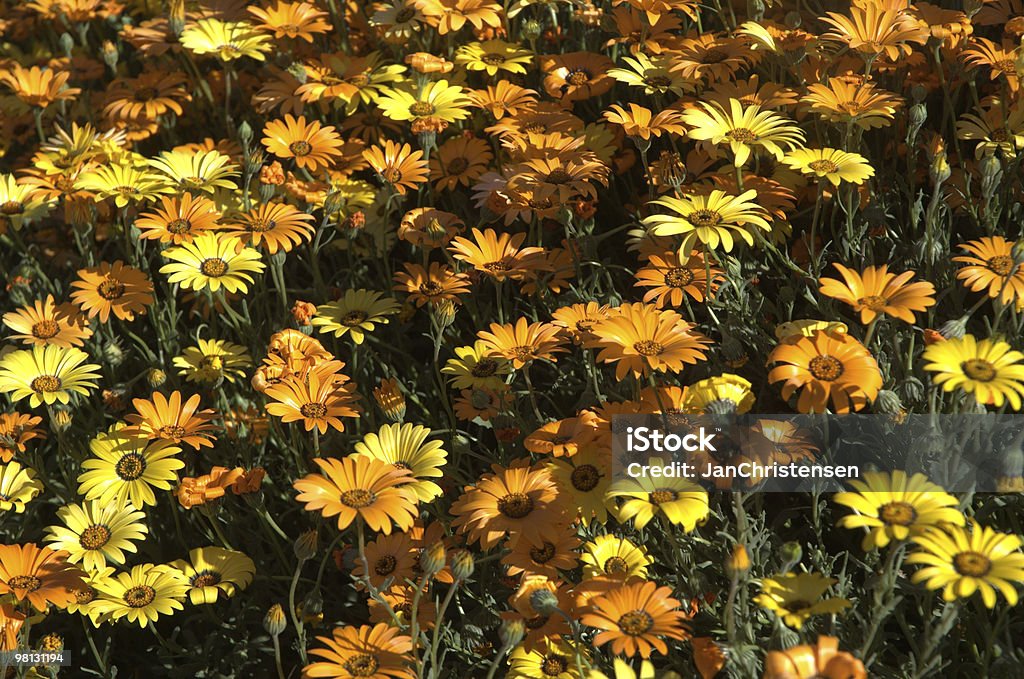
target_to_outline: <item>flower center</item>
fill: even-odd
[[[987,265],[992,272],[1000,276],[1008,276],[1013,269],[1014,265],[1013,259],[1010,256],[1002,255],[997,255],[988,260]]]
[[[12,577],[7,581],[7,585],[13,589],[22,589],[28,592],[33,592],[39,589],[42,585],[42,581],[37,577],[33,575],[17,575]]]
[[[210,277],[219,277],[224,275],[228,269],[228,264],[222,258],[208,258],[201,263],[200,270],[203,275]]]
[[[469,161],[463,157],[456,157],[450,161],[447,167],[448,173],[452,175],[458,175],[465,171],[469,166]]]
[[[394,556],[387,555],[380,558],[375,562],[374,569],[375,573],[380,576],[386,576],[392,573],[395,569],[397,565],[397,561]]]
[[[862,113],[863,107],[860,102],[853,100],[841,102],[836,106],[838,110],[843,112],[853,117]]]
[[[552,559],[556,553],[556,549],[555,544],[545,541],[541,547],[532,547],[529,551],[530,557],[535,563],[542,564],[546,563]]]
[[[496,272],[500,272],[507,271],[511,269],[510,265],[505,261],[496,261],[487,263],[483,265],[483,268],[492,273]]]
[[[181,439],[186,435],[187,431],[184,426],[176,425],[165,425],[159,428],[158,433],[162,439]]]
[[[402,178],[402,173],[396,168],[386,168],[382,173],[382,175],[386,181],[392,184],[396,184],[400,182]]]
[[[48,339],[54,337],[59,333],[60,327],[56,321],[50,319],[46,319],[37,323],[32,326],[31,331],[32,335],[39,339]]]
[[[692,283],[695,277],[693,273],[689,269],[681,267],[675,267],[668,270],[665,274],[664,278],[667,285],[677,288],[682,288]]]
[[[92,525],[83,530],[79,538],[80,545],[85,549],[94,550],[100,549],[108,543],[111,537],[111,531],[106,525]]]
[[[114,300],[123,296],[125,291],[125,285],[117,279],[107,277],[97,287],[97,294],[105,300]]]
[[[701,61],[705,64],[715,64],[720,63],[728,59],[729,55],[726,51],[717,48],[713,48],[706,51],[702,57]]]
[[[363,489],[354,489],[343,491],[340,495],[340,501],[349,508],[356,509],[364,508],[372,504],[376,499],[373,492]]]
[[[495,359],[485,358],[479,361],[476,365],[471,368],[470,372],[475,377],[487,377],[493,375],[496,371],[498,367],[498,363]]]
[[[426,281],[419,286],[419,291],[426,296],[436,296],[442,294],[444,290],[442,285],[435,281]]]
[[[415,9],[408,7],[404,7],[396,13],[394,20],[396,24],[400,24],[408,21],[414,17],[416,13]]]
[[[215,586],[221,582],[222,578],[220,574],[209,570],[199,571],[191,580],[190,583],[193,587],[199,588]]]
[[[166,226],[166,229],[169,233],[177,235],[188,233],[191,229],[191,224],[189,220],[181,218],[170,221]]]
[[[563,169],[559,168],[554,170],[546,176],[546,182],[554,184],[564,184],[571,180],[571,176]]]
[[[347,672],[356,677],[369,677],[376,676],[379,666],[379,662],[374,656],[365,653],[361,653],[352,656],[343,662],[342,665]]]
[[[732,141],[747,144],[757,141],[758,137],[754,132],[747,128],[736,128],[727,132],[726,136]]]
[[[574,69],[569,71],[565,78],[567,83],[575,87],[581,86],[587,83],[590,79],[590,75],[585,69]]]
[[[612,575],[619,575],[627,573],[629,570],[628,562],[622,557],[617,555],[609,558],[605,561],[603,568],[605,573]]]
[[[820,174],[827,174],[836,172],[839,169],[837,164],[830,160],[824,159],[821,159],[810,162],[808,165],[809,168]]]
[[[811,359],[809,363],[809,370],[813,377],[819,380],[828,381],[833,381],[839,378],[843,374],[844,370],[843,364],[837,359],[828,355],[820,355]]]
[[[884,297],[876,295],[871,295],[857,299],[857,303],[862,306],[874,311],[880,311],[887,305],[887,299]]]
[[[993,63],[993,69],[1005,73],[1011,74],[1016,72],[1016,66],[1014,60],[1008,59],[1003,59]]]
[[[958,553],[953,560],[953,564],[956,571],[961,575],[969,577],[982,577],[989,573],[993,564],[990,559],[984,555],[973,551]]]
[[[997,372],[994,366],[989,362],[982,359],[969,359],[961,364],[961,368],[967,377],[974,381],[985,382],[990,382],[997,376]]]
[[[633,344],[633,347],[636,352],[644,356],[656,356],[660,354],[664,351],[664,346],[656,341],[650,340],[641,340]]]
[[[677,500],[677,495],[675,491],[667,489],[659,489],[650,493],[649,498],[653,504],[659,505]]]
[[[310,402],[302,405],[299,410],[301,415],[306,418],[313,419],[320,419],[326,417],[328,410],[325,404],[317,402]]]
[[[87,587],[83,589],[78,589],[74,591],[75,600],[77,604],[82,605],[88,604],[95,599],[97,593],[96,590],[91,587]]]
[[[664,75],[652,75],[654,76],[649,76],[644,79],[645,84],[654,89],[663,89],[669,87],[672,83],[672,79]]]
[[[303,140],[299,140],[291,143],[288,148],[293,155],[297,157],[302,157],[308,155],[312,152],[312,145],[308,142]]]
[[[24,205],[21,201],[15,200],[8,200],[0,204],[0,214],[9,215],[17,215],[24,211]]]
[[[1004,143],[1010,141],[1010,133],[1004,128],[999,128],[994,130],[990,134],[990,139],[995,142],[1000,143]]]
[[[646,633],[654,624],[653,618],[646,611],[640,610],[635,610],[623,614],[618,620],[618,626],[623,633],[630,636],[640,636]]]
[[[516,346],[510,350],[517,360],[524,362],[531,360],[534,356],[534,351],[532,346]]]
[[[504,63],[505,59],[504,55],[497,53],[487,53],[480,57],[480,59],[483,63],[494,66],[500,65]]]
[[[884,505],[880,508],[879,515],[882,520],[887,524],[891,525],[908,526],[913,524],[917,517],[917,513],[913,506],[905,502],[892,502]]]
[[[145,471],[146,465],[145,458],[138,453],[128,453],[120,458],[115,465],[115,472],[123,481],[132,481],[141,477]]]
[[[698,228],[706,228],[713,227],[719,224],[722,220],[721,214],[716,211],[705,209],[698,209],[685,218]]]
[[[270,231],[276,228],[277,224],[275,220],[270,220],[259,217],[256,217],[249,221],[247,225],[248,230],[252,232],[261,232],[259,233]]]
[[[367,312],[360,310],[354,310],[346,313],[340,320],[340,324],[350,327],[358,326],[368,318]]]
[[[156,89],[152,87],[143,87],[135,90],[134,97],[135,101],[142,102],[147,102],[157,97],[158,93]]]
[[[570,480],[574,488],[583,492],[588,492],[595,488],[600,482],[601,475],[598,469],[594,465],[584,464],[575,468],[570,476]]]
[[[544,657],[541,667],[541,670],[544,676],[556,677],[567,671],[569,664],[568,658],[560,655],[548,655]]]
[[[514,519],[522,519],[531,513],[534,508],[534,502],[529,496],[523,493],[516,492],[508,494],[498,500],[497,505],[498,510],[507,517]]]
[[[45,375],[34,378],[30,385],[31,389],[38,393],[48,393],[57,392],[61,387],[61,380],[55,376],[48,375]]]
[[[436,110],[432,104],[428,102],[417,101],[410,105],[409,112],[413,115],[419,117],[429,116],[434,114]]]
[[[146,606],[153,602],[156,596],[156,591],[153,587],[146,585],[139,585],[130,588],[125,591],[123,595],[123,600],[129,607],[136,608],[141,608]]]

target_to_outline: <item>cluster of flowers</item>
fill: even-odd
[[[728,675],[772,679],[886,676],[984,676],[1021,657],[1011,643],[1024,564],[1018,517],[1024,482],[1024,451],[998,452],[1000,497],[955,497],[921,474],[869,472],[830,499],[788,497],[774,506],[748,494],[758,483],[701,485],[687,479],[612,479],[613,417],[645,413],[675,418],[755,412],[1002,413],[1024,411],[1024,93],[1024,9],[1017,0],[976,0],[959,9],[889,0],[826,4],[676,0],[486,0],[170,1],[165,8],[113,0],[36,0],[0,12],[0,268],[5,278],[0,363],[0,491],[0,573],[0,649],[61,647],[63,633],[88,646],[101,676],[135,661],[128,622],[150,628],[168,669],[190,654],[156,625],[229,629],[252,644],[230,671],[312,677],[606,679]],[[752,431],[758,461],[813,461],[820,449],[804,430],[780,420]],[[863,535],[864,559],[838,557]],[[270,640],[252,633],[256,609]],[[338,626],[309,641],[325,620]]]

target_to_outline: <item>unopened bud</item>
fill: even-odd
[[[373,394],[376,401],[388,419],[394,422],[402,422],[405,416],[406,410],[406,400],[399,387],[396,378],[382,379],[380,386],[373,389]]]
[[[784,22],[787,27],[792,30],[799,28],[802,24],[802,17],[800,13],[796,11],[789,11],[784,17]]]
[[[323,618],[323,599],[319,589],[314,589],[305,598],[299,606],[300,609],[299,614],[301,619],[308,624],[318,624]]]
[[[898,395],[893,391],[884,389],[879,391],[874,403],[875,410],[883,414],[892,415],[902,413],[903,409],[902,403]]]
[[[475,560],[472,554],[466,550],[459,550],[451,560],[451,571],[455,579],[459,581],[464,581],[470,578],[474,572],[475,568]]]
[[[253,130],[247,121],[243,121],[238,128],[239,139],[242,141],[243,145],[248,146],[253,137]]]
[[[316,554],[318,545],[318,532],[315,528],[300,535],[293,544],[293,550],[296,557],[301,561],[305,561],[311,559]]]
[[[936,154],[931,163],[929,169],[930,178],[936,187],[940,185],[950,177],[951,171],[946,154],[943,152]]]
[[[72,53],[74,46],[74,39],[69,33],[65,32],[60,35],[59,42],[60,46],[63,52],[68,59],[72,58]]]
[[[116,68],[119,57],[118,51],[114,43],[108,40],[104,40],[101,46],[101,54],[104,62],[113,72]]]
[[[543,30],[543,25],[537,20],[533,19],[529,19],[524,21],[520,28],[520,34],[526,41],[533,41],[539,38]]]
[[[802,548],[800,544],[794,541],[790,541],[783,544],[781,550],[781,554],[784,562],[783,571],[787,572],[802,559]]]
[[[922,103],[917,103],[910,107],[909,118],[910,126],[915,132],[923,125],[927,118],[927,107]]]
[[[503,621],[499,629],[499,637],[503,645],[508,648],[514,647],[520,643],[524,637],[526,632],[526,626],[524,621],[520,619],[510,619]]]
[[[61,433],[69,429],[73,421],[73,415],[71,410],[67,408],[59,407],[51,410],[50,427],[56,433]]]
[[[454,322],[456,316],[457,310],[455,303],[450,299],[442,299],[432,306],[431,312],[439,327],[442,329],[446,328]]]
[[[1003,171],[1000,160],[993,155],[987,155],[979,161],[979,168],[982,180],[981,185],[983,197],[989,198],[994,195],[995,191],[1001,180]]]
[[[558,608],[558,600],[555,594],[548,589],[544,588],[540,588],[532,592],[530,596],[530,606],[541,616],[549,616],[555,613]]]
[[[147,373],[146,378],[148,385],[152,388],[157,388],[163,385],[166,381],[167,377],[165,372],[157,368],[152,368]]]
[[[731,577],[735,575],[742,575],[749,571],[750,567],[750,562],[749,555],[745,547],[741,544],[736,544],[725,563],[725,573]]]
[[[268,610],[263,619],[263,626],[267,633],[274,637],[279,636],[286,628],[286,619],[283,607],[279,604],[274,604]]]
[[[419,563],[423,573],[428,576],[432,576],[439,572],[444,568],[446,557],[446,551],[443,542],[438,541],[423,549],[420,555]]]
[[[968,318],[966,316],[960,318],[948,321],[939,327],[939,331],[942,336],[947,339],[959,339],[963,338],[966,332],[966,326]]]
[[[125,360],[125,354],[119,343],[115,339],[105,342],[102,348],[102,355],[105,361],[113,367],[119,366]]]

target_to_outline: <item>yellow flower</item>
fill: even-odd
[[[82,503],[65,505],[57,511],[57,516],[63,525],[49,526],[46,540],[52,548],[69,552],[68,561],[75,563],[81,562],[86,571],[93,572],[104,568],[108,563],[121,564],[125,562],[125,552],[135,553],[137,549],[133,542],[143,540],[148,530],[145,520],[145,514],[132,506],[114,502],[103,503],[97,500],[90,500]]]
[[[685,412],[727,414],[725,413],[743,414],[749,412],[756,400],[751,388],[751,383],[741,376],[729,373],[723,375],[710,377],[688,386],[684,399]]]
[[[95,611],[109,615],[114,621],[125,617],[130,622],[137,622],[141,628],[157,620],[160,615],[167,615],[182,609],[184,597],[189,588],[188,582],[179,570],[167,565],[141,564],[133,567],[130,572],[121,573],[94,584],[101,596],[92,604]]]
[[[35,477],[35,473],[32,469],[22,466],[19,462],[12,460],[7,465],[0,464],[0,511],[7,512],[13,510],[17,513],[24,513],[25,505],[42,492],[43,484]]]
[[[973,394],[978,403],[998,407],[1008,402],[1011,410],[1021,411],[1024,392],[1024,354],[1014,350],[1004,341],[993,339],[978,340],[969,334],[959,339],[949,339],[927,346],[923,354],[923,359],[928,362],[924,367],[928,372],[938,373],[931,378],[947,392],[960,388],[965,392]]]
[[[229,157],[215,150],[203,152],[173,151],[162,152],[158,157],[149,161],[150,166],[167,177],[170,183],[174,184],[179,192],[190,191],[199,191],[213,193],[218,187],[234,191],[238,188],[232,178],[237,177],[239,173],[237,165],[233,164]]]
[[[819,178],[826,177],[833,185],[838,186],[842,180],[860,185],[868,178],[874,176],[874,169],[862,155],[829,148],[811,149],[804,148],[789,152],[783,159],[783,163],[808,175],[813,175]]]
[[[179,374],[185,376],[189,382],[198,382],[208,384],[216,384],[223,379],[233,384],[236,378],[245,377],[245,369],[253,364],[246,347],[222,340],[210,340],[198,339],[198,345],[185,349],[182,355],[173,359],[174,365],[179,368]]]
[[[490,349],[489,345],[481,340],[477,340],[473,345],[455,348],[456,358],[449,359],[441,370],[443,374],[450,375],[449,381],[455,389],[498,389],[504,385],[507,377],[513,370],[511,362],[499,356],[489,355]]]
[[[57,201],[47,198],[33,186],[20,182],[11,174],[0,173],[0,233],[5,224],[11,224],[15,230],[19,230],[24,224],[32,222],[47,215],[49,211]]]
[[[133,201],[144,202],[154,198],[160,194],[171,193],[171,189],[163,176],[128,164],[116,164],[81,173],[74,185],[75,189],[95,193],[97,201],[113,197],[117,208],[123,208]]]
[[[519,45],[495,39],[482,42],[473,42],[458,49],[455,56],[455,63],[465,66],[468,71],[484,71],[490,76],[494,76],[500,71],[505,71],[516,74],[526,74],[525,64],[529,64],[532,58],[532,53]]]
[[[255,571],[255,565],[252,559],[243,553],[214,546],[192,549],[189,553],[189,561],[177,560],[168,565],[179,570],[188,583],[190,600],[193,605],[211,604],[216,602],[222,593],[226,597],[232,597],[237,591],[244,590],[252,581]]]
[[[941,524],[964,525],[965,520],[958,508],[959,501],[921,474],[908,477],[905,471],[898,470],[893,473],[865,471],[864,480],[850,480],[856,492],[839,492],[832,498],[836,503],[852,508],[857,513],[841,517],[837,526],[854,529],[863,527],[869,529],[862,545],[865,550],[884,547],[893,539],[900,541],[924,532],[927,528]]]
[[[632,577],[647,578],[647,567],[654,563],[654,559],[649,556],[646,549],[625,538],[609,534],[598,536],[583,546],[583,552],[580,558],[583,565],[584,578],[589,579],[605,576],[626,579]]]
[[[131,505],[137,508],[155,505],[157,500],[152,488],[168,491],[177,479],[177,470],[184,467],[186,463],[174,456],[181,452],[181,448],[163,440],[151,441],[145,437],[129,435],[124,432],[125,424],[115,424],[107,432],[101,433],[90,442],[90,450],[93,456],[82,463],[83,472],[78,478],[79,485],[78,492],[88,500],[97,500],[103,504]]]
[[[180,37],[180,42],[185,48],[198,55],[213,54],[225,62],[245,57],[249,57],[263,62],[266,58],[263,53],[271,50],[273,46],[269,36],[259,32],[253,25],[247,22],[225,21],[209,18],[186,26]]]
[[[851,605],[850,601],[844,598],[833,597],[822,599],[822,596],[829,587],[838,581],[833,578],[829,578],[817,573],[786,573],[762,580],[762,593],[754,598],[755,602],[779,615],[786,625],[794,629],[800,629],[813,614],[837,614]]]
[[[198,291],[207,288],[216,293],[222,286],[229,292],[248,292],[248,284],[254,282],[249,273],[261,273],[266,267],[260,260],[260,253],[255,249],[243,246],[240,239],[211,232],[203,232],[191,242],[168,248],[161,253],[163,257],[173,261],[160,267],[160,273],[169,274],[169,283],[180,283],[181,287]]]
[[[656,515],[662,515],[672,526],[681,526],[685,532],[691,531],[709,515],[708,495],[700,486],[685,478],[657,478],[643,476],[624,478],[614,482],[606,494],[609,499],[621,498],[625,500],[614,513],[621,523],[632,518],[637,529],[642,529]],[[660,466],[664,463],[656,457],[649,461],[650,466]]]
[[[450,123],[468,117],[470,100],[463,95],[463,88],[450,84],[445,80],[428,82],[417,94],[411,83],[407,83],[399,88],[384,88],[377,100],[377,106],[385,116],[393,120],[400,121],[416,120],[422,118],[436,118]]]
[[[655,236],[683,235],[683,240],[679,248],[680,253],[688,253],[694,249],[694,243],[698,241],[712,249],[720,246],[729,253],[734,247],[734,233],[749,245],[753,245],[754,239],[751,233],[751,227],[757,227],[770,232],[771,228],[765,210],[756,203],[757,191],[749,190],[737,196],[730,195],[720,190],[713,190],[708,196],[687,195],[677,198],[669,197],[656,200],[651,203],[666,208],[675,214],[656,214],[644,218],[643,224],[649,228],[649,233]]]
[[[916,583],[924,582],[929,590],[942,589],[945,602],[968,597],[980,590],[985,606],[992,609],[996,602],[996,588],[1002,593],[1010,606],[1017,606],[1018,596],[1015,584],[1024,583],[1024,554],[1020,550],[1023,541],[1017,535],[1001,533],[972,521],[970,531],[962,527],[952,525],[932,528],[913,539],[919,549],[907,556],[906,563],[925,565],[910,578]]]
[[[447,462],[447,454],[441,441],[427,439],[431,432],[427,427],[407,423],[384,425],[375,433],[370,433],[354,445],[354,455],[367,457],[386,462],[400,469],[409,469],[415,480],[405,486],[412,491],[420,502],[429,502],[443,494],[441,487],[429,479],[443,477],[441,469]]]
[[[36,407],[43,403],[50,405],[57,402],[68,404],[72,393],[88,395],[89,391],[97,386],[100,365],[84,363],[90,358],[85,352],[74,348],[62,348],[54,345],[35,346],[31,349],[9,352],[0,359],[0,393],[10,393],[14,402],[30,396],[30,406]]]
[[[692,128],[688,134],[691,139],[709,142],[714,145],[728,144],[734,158],[734,165],[742,167],[755,149],[764,149],[781,161],[784,155],[783,147],[791,149],[801,144],[806,136],[791,120],[771,111],[764,111],[756,105],[744,107],[739,100],[730,99],[728,110],[717,103],[711,104],[700,102],[699,107],[686,110],[683,115],[683,122]]]
[[[388,316],[397,313],[401,306],[394,300],[383,297],[382,293],[364,289],[348,290],[340,300],[318,306],[316,314],[311,322],[313,326],[319,327],[321,333],[329,332],[339,338],[349,332],[356,344],[362,344],[365,332],[372,332],[377,324],[389,324]]]

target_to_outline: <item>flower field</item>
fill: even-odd
[[[1024,405],[1024,7],[1019,0],[908,3],[903,0],[381,0],[198,0],[0,0],[0,676],[5,677],[203,677],[433,679],[1024,678],[1024,419],[1009,419],[1009,443],[985,454],[995,491],[950,485],[903,468],[871,468],[832,491],[765,493],[764,480],[628,479],[618,467],[615,447],[623,416],[654,415],[675,425],[750,414],[906,417],[1021,414]],[[761,454],[702,462],[818,464],[825,445],[786,418],[750,428]],[[920,439],[905,453],[946,463],[958,454],[948,443]]]

